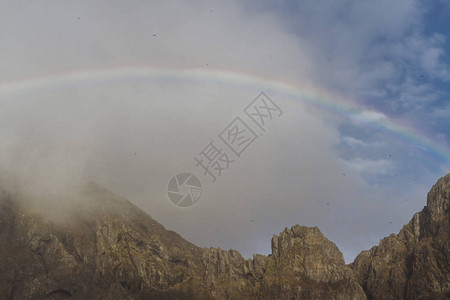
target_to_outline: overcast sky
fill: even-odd
[[[306,0],[294,1],[1,1],[0,7],[0,165],[3,180],[16,181],[30,193],[54,193],[64,191],[68,186],[92,180],[129,199],[166,227],[198,245],[237,249],[247,258],[253,253],[269,254],[271,236],[296,224],[317,227],[344,252],[346,262],[351,262],[358,252],[379,243],[380,238],[399,231],[426,203],[426,194],[436,180],[450,171],[450,57],[450,5],[443,1],[417,1]],[[203,189],[200,200],[192,207],[180,208],[170,203],[166,187],[173,176],[183,172],[193,173],[200,181]],[[238,157],[218,136],[237,116],[258,136]],[[234,161],[214,182],[194,160],[211,141]],[[263,90],[282,112],[276,111],[262,131],[243,111]]]

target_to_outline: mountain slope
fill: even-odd
[[[397,235],[393,234],[383,239],[378,246],[359,254],[351,266],[355,271],[361,284],[364,288],[369,298],[378,299],[450,299],[450,173],[437,182],[428,194],[427,204],[421,212],[415,214],[412,219]]]
[[[419,213],[397,234],[383,239],[378,246],[361,253],[351,265],[347,266],[339,249],[323,235],[318,228],[309,228],[297,225],[272,237],[272,255],[254,255],[253,259],[246,260],[235,250],[226,251],[215,248],[200,248],[185,240],[176,233],[165,228],[131,203],[92,183],[67,207],[54,202],[45,209],[34,206],[33,200],[15,193],[0,190],[0,299],[367,299],[419,299],[445,299],[450,291],[449,282],[449,216],[450,174],[438,181],[428,195],[428,205]]]
[[[201,249],[184,240],[174,232],[165,230],[162,226],[126,200],[121,199],[91,183],[82,196],[84,201],[80,207],[73,207],[69,218],[63,221],[52,221],[35,212],[24,209],[22,205],[4,198],[1,203],[0,218],[0,238],[2,246],[0,252],[0,268],[7,271],[0,275],[0,299],[42,299],[46,297],[57,299],[71,297],[75,299],[125,299],[130,296],[147,296],[174,286],[181,286],[177,289],[183,292],[183,284],[186,278],[192,278],[201,273]],[[201,291],[196,292],[201,296]]]

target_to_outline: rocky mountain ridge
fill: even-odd
[[[372,299],[450,299],[450,173],[437,182],[428,194],[427,204],[422,211],[415,214],[409,223],[404,226],[397,235],[393,234],[381,240],[379,245],[359,254],[351,265],[356,274],[368,297]]]
[[[450,257],[449,230],[450,174],[438,180],[428,195],[427,206],[410,221],[401,231],[382,240],[379,245],[361,253],[352,264],[346,266],[340,250],[317,229],[297,225],[272,237],[272,255],[254,255],[252,259],[244,259],[238,251],[196,247],[173,231],[169,231],[131,203],[92,183],[83,192],[82,201],[70,209],[70,215],[59,221],[29,207],[27,200],[17,201],[18,196],[3,192],[0,198],[0,299],[446,299],[450,298]]]

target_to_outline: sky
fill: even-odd
[[[31,195],[63,195],[70,187],[94,181],[127,198],[169,229],[177,232],[197,246],[239,250],[246,258],[255,253],[269,254],[271,236],[294,225],[316,226],[339,247],[348,263],[361,251],[377,244],[383,237],[399,231],[426,203],[427,193],[436,180],[450,171],[450,3],[442,0],[358,1],[354,0],[284,1],[44,1],[1,1],[0,6],[0,165],[2,185],[13,184]],[[170,179],[181,173],[193,174],[201,183],[201,196],[193,206],[181,208],[170,201],[167,190]],[[194,159],[203,157],[212,144],[232,163],[214,180]],[[241,151],[233,152],[230,138],[233,128],[247,128]],[[61,196],[54,206],[64,206],[65,197]],[[266,114],[255,115],[255,106]],[[264,119],[264,127],[257,126]]]

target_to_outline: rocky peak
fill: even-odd
[[[369,298],[380,299],[397,299],[402,298],[414,299],[420,297],[435,299],[447,299],[450,295],[450,264],[449,260],[450,254],[450,213],[449,209],[450,197],[450,174],[439,179],[428,194],[427,204],[422,211],[415,214],[409,223],[402,228],[398,235],[393,234],[381,240],[379,244],[368,251],[363,251],[355,260],[351,266],[355,271],[360,282]]]
[[[439,179],[435,185],[432,188],[428,194],[427,201],[427,207],[429,208],[430,212],[434,216],[440,216],[447,215],[449,209],[450,203],[450,173],[445,176]]]
[[[289,229],[286,228],[279,236],[274,235],[272,239],[272,254],[275,259],[282,264],[289,264],[295,272],[299,272],[308,276],[314,279],[326,281],[333,279],[337,280],[337,278],[343,274],[337,274],[345,268],[345,264],[344,257],[335,244],[328,240],[320,231],[317,227],[308,228],[308,227],[297,225]]]
[[[294,225],[291,229],[285,228],[285,230],[278,235],[273,235],[272,242],[272,255],[275,257],[281,258],[291,254],[298,255],[298,251],[302,251],[306,249],[310,251],[314,248],[325,246],[331,250],[331,254],[335,254],[335,258],[344,262],[343,256],[342,255],[337,247],[325,237],[317,227],[307,227],[298,225]]]
[[[420,214],[420,218],[425,219],[422,223],[426,230],[432,235],[436,235],[440,233],[448,233],[450,226],[450,173],[438,180],[438,181],[432,188],[428,194],[427,199],[427,205],[424,209]]]

